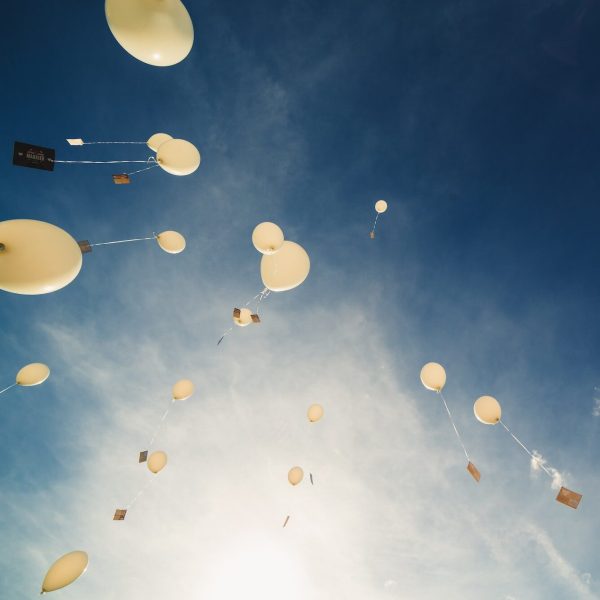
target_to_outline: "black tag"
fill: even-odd
[[[46,148],[16,141],[14,142],[13,165],[39,169],[50,171],[54,170],[55,149]]]

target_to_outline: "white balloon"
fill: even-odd
[[[304,282],[310,271],[310,260],[308,254],[299,244],[286,240],[281,247],[275,254],[269,255],[263,255],[261,262],[261,277],[264,285],[270,290],[276,292],[288,291],[298,286]]]
[[[384,213],[387,210],[388,206],[386,201],[384,200],[378,200],[375,204],[375,208],[376,212],[380,213]]]
[[[171,139],[160,145],[157,152],[156,159],[160,167],[168,173],[179,176],[186,176],[196,171],[201,163],[201,156],[197,148],[188,141],[180,139]]]
[[[192,381],[186,379],[182,379],[175,384],[172,389],[172,396],[173,400],[182,401],[186,400],[191,397],[194,392],[195,387]]]
[[[252,312],[246,308],[241,308],[240,311],[240,316],[238,317],[233,316],[233,320],[236,325],[243,327],[250,325],[252,322]]]
[[[498,401],[493,396],[482,396],[475,401],[473,409],[474,409],[474,413],[477,419],[484,424],[493,425],[497,424],[501,418],[501,407]]]
[[[52,564],[47,573],[42,584],[42,593],[51,592],[62,588],[72,583],[86,571],[89,561],[87,553],[83,551],[73,551],[62,556]]]
[[[428,389],[433,391],[440,392],[443,388],[446,382],[446,374],[444,368],[439,363],[431,362],[423,366],[421,370],[420,376],[422,384]]]
[[[149,148],[155,152],[157,152],[159,147],[164,143],[174,138],[168,134],[164,133],[156,133],[151,136],[146,143]]]
[[[186,241],[183,235],[175,231],[165,231],[160,233],[159,233],[156,239],[161,249],[170,254],[177,254],[183,251],[186,246]]]
[[[279,226],[270,222],[263,222],[255,227],[252,236],[252,242],[256,249],[263,254],[270,255],[278,251],[284,243],[284,236],[283,232]]]
[[[320,420],[324,414],[324,410],[322,406],[318,404],[313,404],[308,408],[307,416],[310,422],[316,422]]]
[[[152,473],[156,474],[162,470],[166,466],[167,462],[167,454],[163,451],[154,451],[148,458],[147,463],[147,467]]]
[[[16,376],[16,383],[21,386],[34,386],[43,383],[50,376],[50,370],[48,366],[42,363],[30,363],[19,370]]]
[[[288,473],[288,480],[290,484],[294,486],[299,484],[303,479],[304,473],[302,468],[298,466],[294,466]]]
[[[13,293],[30,295],[50,293],[63,288],[74,280],[82,267],[82,253],[77,241],[62,229],[46,222],[26,219],[17,219],[0,222],[0,248],[0,289]]]
[[[194,39],[194,31],[192,22],[186,8],[180,0],[106,0],[105,5],[106,18],[110,29],[117,42],[129,53],[142,62],[155,66],[169,66],[179,63],[190,53]]]

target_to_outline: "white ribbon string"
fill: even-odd
[[[174,404],[175,400],[173,399],[168,407],[165,411],[161,418],[160,422],[153,435],[148,445],[149,450],[150,449],[156,438],[161,430],[173,404]]]
[[[7,387],[0,391],[0,395],[1,394],[7,391],[13,387],[14,387],[18,384],[17,383],[13,383],[13,384]]]
[[[147,142],[125,141],[99,141],[85,142],[85,141],[81,144],[77,144],[79,145],[83,145],[104,144],[146,144]]]
[[[109,164],[132,163],[147,163],[147,160],[117,160],[103,161],[81,160],[60,160],[50,159],[49,158],[50,162],[56,163],[79,164]]]
[[[129,239],[114,241],[99,243],[90,244],[90,246],[110,245],[115,244],[125,243],[132,242],[143,241],[156,239],[156,235],[151,236],[153,237],[137,238]]]
[[[254,313],[258,315],[258,310],[259,306],[263,299],[269,296],[271,292],[266,286],[261,292],[257,294],[249,300],[243,305],[245,307],[249,306],[253,301],[258,299]],[[217,347],[221,343],[226,336],[230,334],[234,327],[230,327],[229,329],[225,331],[217,343]]]
[[[146,482],[138,491],[132,500],[125,506],[125,510],[129,510],[137,501],[140,497],[147,489],[151,485],[152,485],[155,479],[156,474],[152,474],[153,476],[148,480]]]
[[[554,479],[553,475],[550,472],[544,465],[540,459],[531,453],[528,449],[512,432],[504,423],[502,420],[499,420],[500,423],[511,436],[525,451],[531,458],[531,459],[535,460],[545,473],[552,479]]]
[[[438,393],[443,402],[444,405],[455,432],[461,446],[466,457],[468,462],[470,462],[470,459],[468,453],[462,440],[458,430],[451,413],[444,397],[440,389]]]
[[[376,227],[376,226],[378,219],[380,213],[378,211],[376,215],[376,216],[371,232],[372,235],[374,235]]]

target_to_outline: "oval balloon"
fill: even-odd
[[[186,241],[183,235],[175,231],[165,231],[158,234],[156,238],[161,249],[170,254],[177,254],[183,251],[186,246]]]
[[[261,262],[261,277],[264,285],[270,290],[275,292],[288,291],[300,285],[305,280],[309,273],[310,269],[310,260],[308,254],[299,244],[289,241],[284,241],[283,245],[275,254],[269,255],[263,255]]]
[[[167,454],[163,451],[155,451],[148,457],[147,464],[148,469],[153,473],[156,474],[162,470],[166,466],[167,462]]]
[[[82,267],[82,253],[77,241],[62,229],[46,222],[26,219],[18,219],[0,222],[0,242],[5,247],[0,252],[0,289],[13,293],[30,295],[50,293],[65,287],[75,279]]]
[[[294,486],[299,484],[303,479],[304,474],[302,468],[298,466],[294,466],[288,473],[288,480],[290,484]]]
[[[439,363],[431,362],[423,366],[420,375],[421,382],[427,389],[438,392],[442,390],[446,381],[446,374],[444,369]]]
[[[181,139],[172,139],[163,143],[158,149],[156,159],[160,167],[171,174],[179,176],[186,176],[196,171],[200,165],[201,159],[201,155],[195,146],[189,142]]]
[[[308,418],[310,422],[315,422],[319,421],[322,417],[324,413],[322,406],[318,404],[314,404],[309,407],[307,414]]]
[[[279,226],[270,222],[263,222],[255,227],[252,236],[252,242],[256,249],[263,254],[270,255],[278,251],[284,243],[284,236],[283,232]]]
[[[151,136],[146,143],[149,148],[155,152],[157,152],[159,147],[165,142],[174,139],[169,134],[163,133],[156,133]]]
[[[48,366],[42,363],[30,363],[19,370],[16,377],[16,384],[23,386],[34,386],[43,383],[50,376],[50,370]]]
[[[252,323],[252,312],[246,308],[241,308],[240,311],[240,316],[238,317],[233,316],[233,320],[235,324],[241,327],[244,327]]]
[[[140,61],[155,66],[169,66],[179,63],[190,53],[194,39],[193,24],[185,7],[180,0],[105,0],[105,14],[111,32],[119,44],[130,54]]]
[[[195,387],[192,381],[186,379],[182,379],[175,384],[172,389],[172,396],[173,400],[182,401],[186,400],[191,397],[194,392]]]
[[[475,401],[473,409],[474,409],[474,413],[477,419],[484,424],[493,425],[497,424],[501,418],[501,407],[498,401],[493,396],[482,396]]]
[[[86,571],[89,560],[86,552],[78,550],[66,554],[61,557],[52,564],[47,573],[42,584],[42,593],[51,592],[62,588],[72,583]]]
[[[384,213],[387,209],[388,206],[386,201],[384,200],[378,200],[375,204],[375,209],[377,213]]]

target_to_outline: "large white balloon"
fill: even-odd
[[[168,173],[179,176],[186,176],[196,171],[200,165],[201,159],[200,153],[196,147],[188,141],[180,139],[171,139],[161,144],[157,152],[156,159],[160,167],[164,169]]]
[[[270,291],[279,292],[290,290],[300,285],[305,280],[309,273],[310,269],[310,260],[308,254],[299,244],[289,241],[284,241],[283,245],[275,254],[269,255],[263,255],[261,262],[261,275],[263,283]]]
[[[16,376],[16,383],[21,386],[34,386],[43,383],[50,376],[50,370],[48,366],[42,363],[30,363],[19,370]]]
[[[164,133],[156,133],[151,136],[146,143],[149,148],[155,152],[157,152],[159,147],[164,143],[174,138],[168,134]]]
[[[186,246],[186,241],[183,235],[175,231],[164,231],[157,235],[156,239],[161,249],[170,254],[177,254],[183,251]]]
[[[195,387],[192,381],[186,379],[182,379],[175,384],[172,389],[172,396],[173,400],[182,401],[186,400],[190,398],[194,392]]]
[[[163,451],[154,451],[148,458],[147,463],[147,467],[152,473],[156,474],[162,470],[166,466],[167,462],[167,454]]]
[[[474,413],[477,419],[484,424],[493,425],[497,424],[501,418],[501,407],[498,401],[493,396],[482,396],[475,401],[473,409],[474,409]]]
[[[106,0],[105,5],[106,18],[110,29],[116,40],[126,51],[139,60],[154,66],[169,66],[179,63],[190,53],[194,39],[194,31],[192,22],[186,8],[180,0]]]
[[[444,368],[439,363],[431,362],[423,366],[421,370],[420,376],[422,383],[427,389],[438,392],[442,390],[446,382],[446,374]]]
[[[270,255],[278,251],[284,243],[284,236],[283,232],[279,226],[270,222],[263,222],[255,227],[252,236],[252,242],[256,249],[263,254]]]
[[[240,316],[238,317],[233,316],[233,320],[236,325],[243,327],[250,325],[252,322],[252,312],[246,308],[241,308],[240,311]]]
[[[376,212],[380,213],[380,214],[385,212],[387,210],[388,206],[386,201],[384,200],[378,200],[375,204],[375,208]]]
[[[50,293],[65,287],[75,279],[82,267],[82,253],[77,241],[66,232],[55,225],[40,221],[25,219],[17,219],[0,222],[0,285],[0,289],[13,293],[30,295]]]
[[[83,574],[87,568],[89,560],[86,552],[78,550],[66,554],[61,557],[52,564],[47,573],[42,584],[42,593],[51,592],[62,588],[70,584]]]

